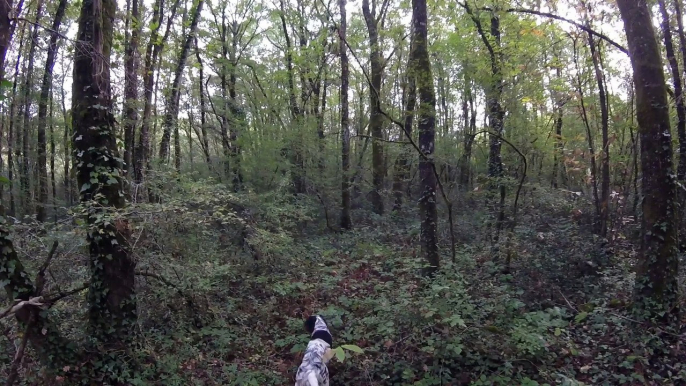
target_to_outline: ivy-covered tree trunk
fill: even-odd
[[[412,21],[413,45],[411,52],[413,63],[410,70],[416,78],[416,82],[419,99],[418,122],[420,156],[419,163],[419,173],[421,193],[419,200],[419,210],[421,221],[420,241],[422,253],[427,260],[428,266],[425,270],[425,274],[432,275],[439,269],[439,261],[437,227],[437,208],[436,195],[437,181],[435,176],[433,155],[434,149],[436,115],[435,106],[436,101],[428,49],[428,21],[426,0],[412,0],[413,12]]]
[[[350,167],[350,142],[349,109],[348,93],[349,83],[349,66],[347,52],[346,35],[347,27],[346,0],[339,0],[339,7],[341,18],[339,30],[339,49],[341,69],[340,103],[341,107],[341,150],[342,172],[341,195],[342,202],[341,207],[341,228],[346,229],[350,229],[352,225],[351,216]]]
[[[127,18],[126,42],[124,62],[124,67],[125,75],[123,116],[124,136],[124,161],[128,178],[133,178],[133,156],[135,141],[135,128],[138,121],[138,64],[139,66],[138,53],[139,39],[141,24],[139,8],[139,0],[130,0],[130,12]]]
[[[113,24],[116,8],[115,0],[84,0],[81,8],[74,61],[72,98],[73,152],[76,162],[76,175],[81,201],[87,218],[91,276],[88,298],[89,306],[89,323],[93,337],[107,349],[125,350],[133,337],[132,331],[137,320],[134,280],[135,262],[128,250],[127,239],[130,231],[126,221],[117,218],[117,209],[124,207],[126,202],[122,187],[122,160],[118,153],[115,135],[115,120],[112,110],[110,79],[110,55],[113,37]]]
[[[38,174],[39,193],[37,211],[37,220],[43,222],[46,218],[46,207],[48,199],[47,153],[47,145],[46,134],[48,106],[50,91],[52,87],[53,71],[58,49],[57,41],[59,28],[66,9],[67,4],[67,0],[60,0],[50,34],[50,38],[40,94],[38,116],[37,142],[38,164],[37,162]]]
[[[384,118],[380,109],[380,99],[383,71],[383,60],[380,49],[379,40],[378,25],[385,11],[383,8],[377,12],[376,7],[376,1],[372,0],[374,8],[370,9],[369,0],[362,0],[363,12],[368,31],[370,48],[370,76],[371,80],[370,91],[370,113],[369,128],[372,138],[372,175],[373,189],[370,195],[372,205],[374,212],[380,215],[384,213],[384,206],[382,193],[384,182],[385,169],[383,149],[383,130]]]
[[[166,105],[166,112],[164,120],[163,134],[159,150],[159,157],[162,162],[167,162],[170,148],[170,139],[172,130],[178,132],[177,122],[179,105],[180,89],[181,79],[187,58],[190,52],[193,37],[199,21],[204,1],[199,0],[194,12],[189,32],[186,37],[179,55],[174,73],[173,81]]]
[[[634,310],[639,318],[655,319],[667,325],[678,328],[679,316],[678,260],[676,218],[676,182],[673,169],[669,108],[662,62],[649,9],[646,0],[617,0],[625,27],[636,91],[636,104],[641,148],[642,186],[643,199],[642,206],[642,235],[641,254],[637,272],[635,285]]]

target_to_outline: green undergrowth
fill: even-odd
[[[686,376],[675,350],[673,363],[656,365],[645,360],[657,330],[639,335],[627,310],[632,282],[630,271],[635,254],[633,245],[618,244],[611,251],[567,216],[574,204],[543,190],[528,195],[523,204],[520,224],[513,233],[514,262],[510,274],[504,274],[480,239],[482,219],[478,208],[457,210],[456,227],[460,242],[453,262],[447,245],[443,244],[443,267],[433,280],[419,276],[423,263],[419,249],[419,228],[414,211],[379,218],[360,211],[354,231],[339,233],[325,227],[321,202],[277,192],[269,195],[233,194],[219,184],[182,183],[174,190],[160,196],[161,204],[132,204],[124,213],[135,225],[131,246],[138,262],[139,317],[137,354],[141,365],[128,382],[135,385],[291,385],[308,339],[301,325],[305,317],[318,312],[328,319],[336,346],[349,344],[361,347],[364,353],[347,352],[344,362],[334,359],[329,367],[334,385],[625,385],[679,384]],[[53,263],[50,289],[73,287],[87,278],[87,252],[81,228],[70,218],[38,232],[34,224],[15,225],[19,254],[35,269],[51,240],[60,240],[60,253]],[[83,292],[55,305],[50,311],[71,340],[83,340],[84,298]],[[0,379],[7,373],[17,334],[5,319],[6,338],[0,338]],[[30,370],[23,374],[27,384],[42,384],[40,371]],[[35,360],[30,352],[27,363]]]

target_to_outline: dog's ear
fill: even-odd
[[[304,326],[307,332],[311,334],[315,331],[314,330],[317,318],[316,316],[311,316],[304,322]]]

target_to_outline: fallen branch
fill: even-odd
[[[37,297],[33,297],[28,300],[19,301],[18,299],[15,305],[10,306],[4,311],[0,313],[0,319],[16,314],[20,309],[26,306],[35,306],[39,307],[45,305],[42,303],[43,299],[40,295]]]

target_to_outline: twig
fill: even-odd
[[[366,135],[358,134],[359,135],[355,135],[351,136],[351,138],[355,138],[357,137],[373,139],[379,141],[389,143],[400,144],[407,145],[405,144],[410,144],[410,142],[402,141],[387,140],[382,138],[378,138]]]
[[[82,291],[86,289],[88,289],[89,285],[88,283],[84,283],[84,284],[76,288],[70,290],[66,292],[59,291],[57,294],[45,297],[49,300],[44,301],[51,306],[56,302],[67,297]]]
[[[558,291],[565,301],[570,308],[578,312],[580,311],[574,307],[565,296],[558,288]]]
[[[58,240],[55,240],[52,246],[47,258],[40,268],[35,281],[36,283],[36,287],[35,294],[40,295],[44,289],[45,283],[45,272],[48,268],[51,262],[54,257],[59,244]]]
[[[28,337],[31,329],[35,323],[33,319],[27,324],[20,345],[18,348],[11,366],[11,368],[7,379],[6,386],[12,386],[16,380],[18,376],[18,371],[22,361],[26,346],[28,341]]]
[[[22,17],[18,17],[10,19],[10,21],[22,21],[30,24],[40,28],[58,36],[68,41],[73,42],[78,42],[75,40],[71,39],[65,35],[62,34],[48,27],[42,25],[38,23],[27,19]]]

